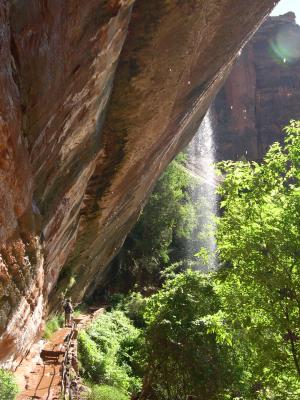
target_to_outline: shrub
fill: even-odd
[[[109,296],[108,301],[109,306],[108,309],[109,311],[113,309],[122,309],[125,301],[125,295],[121,293],[114,293]]]
[[[91,387],[92,392],[89,397],[89,400],[129,400],[129,397],[123,393],[118,389],[114,387],[106,385],[95,385]]]
[[[145,346],[147,367],[144,381],[142,399],[152,398],[153,394],[161,400],[178,400],[185,399],[189,395],[193,395],[200,399],[214,400],[222,393],[235,382],[235,376],[238,372],[235,366],[236,362],[234,355],[226,345],[219,345],[214,334],[209,333],[204,320],[208,314],[214,314],[220,307],[218,297],[214,291],[210,277],[194,271],[188,270],[187,272],[179,274],[172,279],[168,279],[161,290],[150,298],[146,308],[145,317],[147,325],[146,332],[146,342]]]
[[[127,295],[117,294],[114,295],[114,299],[118,299],[118,300],[113,307],[116,310],[123,311],[126,316],[133,322],[136,327],[141,328],[145,328],[144,313],[148,298],[142,296],[142,294],[138,292],[131,292]]]
[[[140,333],[138,329],[134,327],[129,319],[125,316],[123,312],[117,310],[101,315],[87,330],[80,333],[78,339],[79,351],[79,355],[83,376],[94,383],[105,384],[119,388],[124,392],[135,392],[139,390],[140,386],[140,379],[134,376],[133,372],[134,364],[134,353],[138,343]]]
[[[13,375],[9,372],[2,369],[0,369],[0,400],[14,400],[18,391],[18,387],[16,383],[15,382]]]
[[[99,382],[101,378],[104,374],[104,356],[98,348],[95,342],[89,336],[86,331],[80,331],[78,338],[78,342],[79,360],[83,375],[88,379],[92,380],[94,382]]]
[[[146,307],[147,302],[147,298],[143,297],[141,293],[135,292],[131,292],[133,293],[130,293],[127,299],[125,307],[125,313],[134,323],[137,327],[144,327],[145,325],[144,319],[143,315]]]

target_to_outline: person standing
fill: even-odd
[[[70,298],[68,298],[65,302],[63,306],[65,314],[65,326],[70,326],[72,322],[73,307]]]

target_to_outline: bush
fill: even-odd
[[[141,328],[145,328],[144,313],[145,309],[148,299],[138,292],[131,292],[127,295],[117,294],[114,295],[114,299],[118,299],[118,301],[114,304],[113,308],[116,310],[123,311],[126,316],[133,322],[136,327]]]
[[[125,295],[122,293],[113,293],[115,294],[111,294],[108,298],[108,311],[110,311],[113,309],[118,309],[122,310],[125,300]]]
[[[143,297],[140,293],[137,292],[133,292],[129,294],[125,307],[125,314],[133,321],[136,326],[140,327],[144,327],[145,325],[144,319],[143,315],[146,307],[147,302],[147,298]]]
[[[186,399],[188,395],[193,395],[200,399],[215,400],[219,394],[223,394],[226,388],[232,387],[239,372],[236,367],[236,360],[234,355],[227,345],[218,345],[215,335],[208,332],[205,321],[207,315],[216,313],[220,306],[218,297],[214,291],[210,277],[194,271],[188,270],[187,272],[179,274],[172,279],[168,279],[161,290],[150,298],[146,307],[145,318],[147,324],[145,349],[146,353],[146,375],[144,381],[142,399],[152,398],[153,394],[161,400],[177,400]]]
[[[138,346],[140,333],[138,329],[134,327],[129,319],[125,316],[123,312],[117,310],[101,315],[87,330],[80,333],[78,339],[79,351],[79,355],[83,376],[94,383],[110,385],[118,388],[124,392],[136,393],[140,387],[140,379],[134,376],[133,369],[135,369],[134,361],[135,357],[135,350]]]
[[[129,397],[114,387],[105,385],[95,385],[91,387],[92,392],[89,397],[89,400],[129,400]]]
[[[64,317],[61,315],[57,316],[55,316],[48,320],[46,323],[45,329],[43,334],[43,338],[48,339],[52,336],[52,334],[62,327],[63,327],[64,323]]]
[[[9,372],[2,369],[0,369],[0,400],[14,400],[18,392],[18,387],[16,383],[15,382],[13,375]]]

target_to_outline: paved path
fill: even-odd
[[[61,328],[53,334],[48,341],[41,340],[33,345],[28,354],[22,361],[14,373],[17,382],[21,390],[16,400],[28,400],[32,399],[49,400],[61,400],[62,376],[64,366],[66,351],[68,345],[72,347],[77,354],[77,335],[74,335],[75,331],[70,328]],[[98,309],[91,309],[90,313],[81,315],[74,319],[77,324],[77,329],[83,329],[92,322],[94,318],[103,313],[104,308]],[[72,332],[71,339],[75,339],[70,341],[70,336]]]
[[[63,328],[55,332],[49,340],[41,348],[38,354],[35,353],[39,350],[35,348],[31,349],[30,353],[23,360],[15,372],[15,376],[18,384],[21,389],[21,393],[17,396],[17,400],[39,399],[46,400],[52,400],[59,399],[61,388],[61,373],[62,363],[64,358],[65,348],[64,344],[71,331],[71,328]]]

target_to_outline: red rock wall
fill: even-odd
[[[282,128],[288,124],[291,119],[300,119],[300,28],[295,22],[295,16],[292,12],[282,16],[268,18],[244,49],[223,87],[215,99],[214,106],[216,118],[215,125],[218,142],[218,159],[238,159],[243,156],[253,160],[259,160],[273,142],[283,140]]]
[[[1,26],[0,35],[1,44],[0,49],[0,88],[1,92],[0,109],[0,196],[1,200],[0,215],[0,242],[1,246],[0,261],[0,332],[1,336],[0,359],[6,358],[10,354],[14,352],[17,345],[23,352],[29,342],[38,332],[42,317],[43,259],[40,250],[39,241],[36,237],[36,226],[35,217],[32,211],[32,200],[33,182],[32,171],[25,139],[22,133],[22,118],[21,101],[15,60],[11,52],[11,34],[9,20],[9,7],[7,2],[0,1],[0,22]]]
[[[100,149],[100,132],[112,86],[115,69],[126,36],[133,0],[119,2],[92,0],[88,2],[70,1],[16,1],[10,8],[7,2],[1,2],[3,21],[6,27],[2,41],[6,44],[2,60],[7,60],[7,65],[0,65],[3,92],[1,111],[2,121],[7,121],[0,134],[7,136],[0,142],[7,165],[1,165],[1,181],[0,190],[4,200],[1,210],[1,267],[9,286],[0,290],[1,301],[0,334],[0,358],[9,359],[22,352],[40,331],[42,318],[46,311],[47,298],[75,241],[79,212],[87,183],[95,167],[95,161]]]
[[[274,0],[254,0],[249,4],[242,0],[202,1],[136,0],[132,13],[133,0],[33,0],[12,2],[0,0],[1,40],[0,86],[3,90],[0,103],[1,201],[0,216],[1,220],[0,237],[1,251],[0,268],[0,360],[8,362],[22,354],[40,331],[42,318],[47,315],[48,306],[58,308],[62,294],[69,293],[78,302],[98,279],[135,221],[155,181],[172,158],[191,138],[211,101],[222,84],[238,51],[274,4]]]

